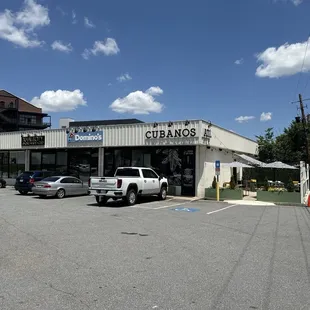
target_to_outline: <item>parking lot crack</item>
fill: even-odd
[[[37,279],[34,277],[32,277],[33,279],[39,283],[44,285],[49,288],[55,291],[63,294],[68,295],[77,300],[82,304],[88,308],[90,308],[90,305],[76,296],[76,294],[71,292],[67,291],[57,288],[51,283],[42,282]]]

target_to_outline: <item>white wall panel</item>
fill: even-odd
[[[256,142],[228,130],[222,128],[212,124],[211,129],[212,138],[210,140],[210,146],[220,148],[233,150],[237,152],[251,154],[257,154],[257,144]],[[203,121],[202,124],[202,131],[208,127],[208,124]]]

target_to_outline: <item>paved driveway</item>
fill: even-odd
[[[22,197],[10,189],[0,190],[0,310],[97,309],[138,310],[153,309],[177,310],[200,309],[310,309],[310,271],[309,267],[310,251],[309,235],[310,229],[310,215],[307,208],[296,207],[233,206],[222,203],[192,202],[173,200],[163,202],[146,201],[134,207],[128,207],[112,204],[106,207],[97,207],[92,196],[62,199],[38,199],[32,196]]]

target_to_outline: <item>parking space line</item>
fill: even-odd
[[[177,203],[179,204],[175,204],[167,206],[163,206],[155,208],[153,209],[155,210],[162,209],[166,208],[179,206],[185,203]]]
[[[218,212],[231,208],[237,206],[237,204],[233,205],[223,208],[213,211],[206,213],[208,215]]]

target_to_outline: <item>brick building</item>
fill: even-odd
[[[4,90],[0,90],[0,132],[5,132],[27,130],[34,130],[45,129],[51,127],[51,118],[48,114],[42,113],[42,109],[34,106],[22,99]]]

